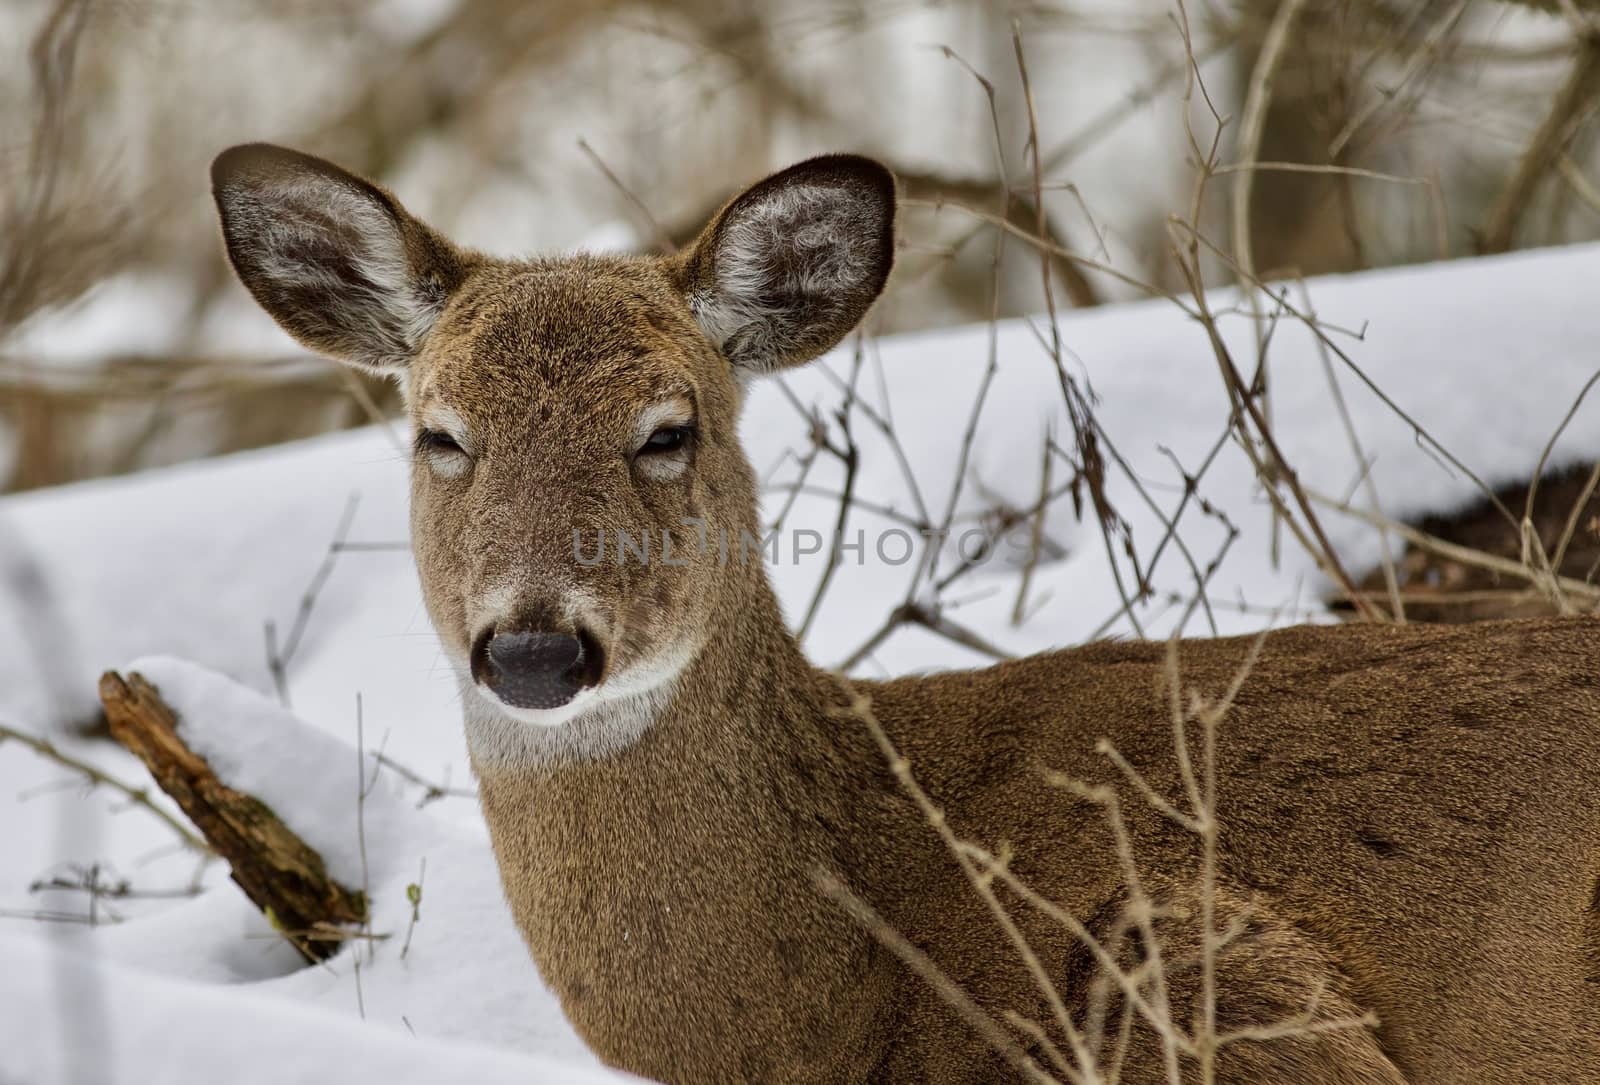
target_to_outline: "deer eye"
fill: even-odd
[[[463,476],[470,466],[470,457],[458,442],[446,432],[422,428],[417,434],[414,443],[417,454],[426,460],[431,468],[439,475],[449,478]]]
[[[458,454],[464,454],[464,451],[456,440],[442,431],[423,429],[418,432],[415,443],[417,450],[421,453],[440,452]]]
[[[692,427],[685,425],[674,425],[656,429],[636,453],[641,456],[659,455],[678,451],[687,445],[693,433]]]

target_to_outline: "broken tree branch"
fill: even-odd
[[[101,678],[99,690],[113,737],[143,761],[162,790],[175,800],[215,852],[229,863],[233,880],[310,963],[326,959],[364,922],[367,910],[364,896],[335,882],[320,855],[282,822],[266,804],[221,782],[206,760],[187,746],[177,731],[177,716],[154,687],[136,673],[125,678],[112,671]]]

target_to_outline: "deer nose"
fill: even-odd
[[[547,710],[564,706],[585,687],[597,684],[602,668],[601,650],[591,637],[557,632],[531,631],[491,632],[480,638],[472,653],[472,671],[474,679],[487,687],[506,705],[519,708]]]

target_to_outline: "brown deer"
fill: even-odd
[[[461,681],[467,737],[508,900],[538,967],[580,1032],[607,1063],[668,1082],[986,1082],[1016,1078],[1106,1080],[1093,1059],[1134,1083],[1203,1078],[1220,1083],[1571,1083],[1600,1081],[1600,626],[1586,617],[1457,627],[1323,626],[1178,645],[1182,690],[1220,699],[1260,647],[1219,728],[1213,776],[1219,820],[1209,878],[1194,834],[1159,808],[1187,795],[1174,735],[1198,746],[1160,643],[1098,643],[973,671],[848,684],[809,663],[790,634],[760,560],[733,560],[709,538],[760,536],[756,484],[735,432],[746,382],[817,357],[859,322],[893,263],[894,179],[880,164],[854,156],[817,157],[765,179],[728,202],[686,252],[667,257],[587,256],[508,261],[461,250],[409,215],[390,193],[317,158],[253,144],[224,152],[212,172],[227,247],[238,274],[263,307],[308,348],[402,379],[414,433],[412,536],[429,613]],[[1010,859],[983,880],[1033,951],[1024,957],[881,747],[872,717],[952,832]],[[1123,835],[1103,806],[1045,781],[1046,768],[1120,791]],[[596,539],[656,539],[650,558],[592,560]],[[1132,847],[1147,908],[1142,921],[1118,839]],[[1105,736],[1126,761],[1119,768],[1095,748]],[[1032,888],[1055,912],[1021,896],[1009,878]]]

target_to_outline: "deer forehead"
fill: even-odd
[[[460,437],[488,427],[522,426],[530,420],[546,425],[598,423],[629,434],[658,425],[689,422],[700,412],[700,399],[725,400],[734,380],[725,361],[713,352],[693,323],[683,299],[652,279],[647,269],[597,267],[593,258],[576,258],[568,262],[493,268],[476,278],[449,304],[411,376],[412,411],[419,422]]]

